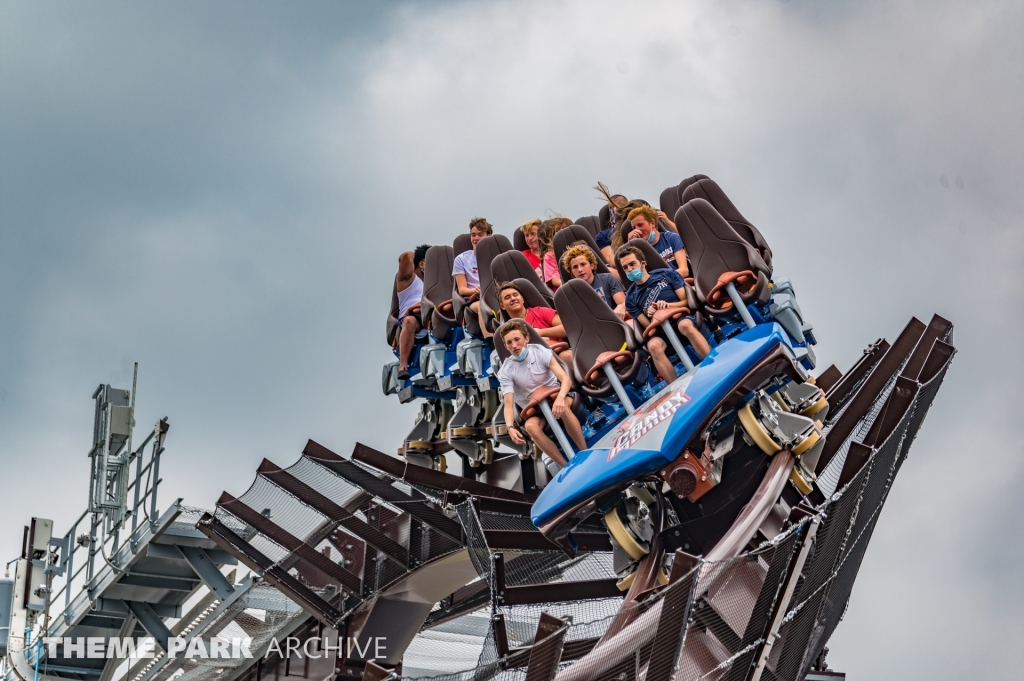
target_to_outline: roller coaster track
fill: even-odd
[[[818,482],[811,496],[790,505],[788,518],[776,518],[793,462],[788,451],[776,455],[752,497],[707,556],[692,556],[671,544],[672,526],[665,527],[626,594],[618,590],[609,559],[611,546],[603,526],[593,517],[574,531],[581,553],[571,558],[537,532],[529,520],[530,499],[523,493],[407,464],[359,443],[347,459],[310,440],[300,460],[285,470],[264,460],[251,489],[237,499],[225,492],[214,511],[200,518],[198,529],[302,607],[320,625],[357,641],[387,636],[387,657],[350,656],[336,661],[336,674],[374,679],[402,675],[401,659],[415,636],[475,612],[489,611],[489,631],[477,665],[452,677],[482,679],[525,673],[530,681],[596,681],[606,679],[803,679],[840,619],[882,505],[953,357],[952,324],[936,315],[928,326],[914,318],[893,342],[877,341],[845,375],[830,367],[818,377],[834,409],[824,427],[828,442],[817,467]],[[673,554],[667,584],[657,576],[666,554]]]
[[[817,377],[832,407],[823,428],[826,437],[813,492],[805,498],[787,483],[794,458],[785,449],[767,461],[721,536],[703,556],[689,554],[680,520],[667,512],[627,591],[620,591],[608,532],[595,514],[572,531],[580,551],[571,557],[541,534],[530,521],[532,497],[523,492],[416,466],[358,443],[347,458],[309,440],[297,461],[285,468],[264,459],[250,487],[238,496],[224,492],[212,511],[191,511],[178,504],[143,528],[102,573],[53,620],[49,635],[94,631],[154,634],[193,637],[244,635],[253,638],[252,660],[173,659],[164,654],[128,667],[126,681],[267,681],[270,676],[347,681],[443,676],[446,681],[525,680],[538,681],[800,680],[806,678],[841,618],[879,513],[953,358],[952,325],[937,315],[927,325],[914,318],[892,343],[879,339],[844,375],[832,366]],[[274,640],[287,636],[354,642],[332,657],[294,659],[271,651]],[[41,679],[113,679],[111,664],[62,668],[45,660]],[[448,656],[445,640],[472,635],[478,643],[472,658]],[[220,566],[240,561],[255,573],[238,584],[203,561]],[[8,680],[30,681],[29,655],[13,654]],[[173,568],[146,604],[139,589],[156,584],[150,571]],[[182,613],[185,594],[196,594],[203,583],[211,592]],[[422,663],[424,646],[417,641],[434,641],[434,662]],[[380,638],[388,642],[382,655],[369,643]]]

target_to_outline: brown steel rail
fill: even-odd
[[[313,462],[331,471],[343,479],[385,501],[397,505],[404,512],[435,530],[460,543],[464,541],[461,525],[445,515],[439,510],[431,506],[432,502],[421,495],[417,498],[394,487],[389,480],[381,479],[312,440],[309,440],[302,453]],[[356,445],[357,450],[364,445]]]
[[[325,556],[314,548],[288,532],[272,521],[225,491],[218,500],[217,506],[234,516],[306,562],[329,578],[338,582],[350,591],[359,594],[362,580]]]
[[[529,497],[525,494],[476,481],[432,470],[394,458],[358,442],[352,454],[352,459],[388,474],[394,478],[448,492],[461,492],[480,497],[489,497],[532,503]]]
[[[221,547],[237,557],[245,564],[320,620],[330,626],[337,627],[342,617],[342,613],[291,575],[287,571],[235,533],[210,513],[204,513],[197,524],[196,528]]]
[[[926,328],[920,320],[912,318],[896,340],[872,368],[870,372],[849,400],[849,405],[829,431],[826,442],[815,471],[816,475],[821,474],[860,421],[870,408],[889,380],[911,354],[921,338]],[[867,355],[853,369],[859,370]]]
[[[265,458],[258,468],[258,473],[350,532],[367,542],[371,547],[404,566],[408,565],[409,557],[408,550],[397,542],[348,511],[267,459]]]

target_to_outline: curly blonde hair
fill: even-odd
[[[597,260],[595,255],[588,245],[584,242],[577,242],[569,247],[563,254],[561,261],[562,267],[571,274],[571,269],[570,265],[573,259],[581,256],[585,257],[595,271],[597,267]]]

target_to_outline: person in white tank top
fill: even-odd
[[[425,258],[429,245],[421,245],[414,250],[402,253],[399,258],[399,268],[396,279],[399,308],[398,318],[400,330],[398,339],[399,359],[399,369],[398,378],[406,380],[411,376],[408,367],[416,339],[425,337],[428,333],[423,327],[419,310],[410,314],[410,310],[420,304],[423,292],[423,277]]]

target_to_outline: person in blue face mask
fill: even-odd
[[[684,245],[679,235],[672,231],[658,232],[657,225],[659,219],[674,226],[665,214],[649,206],[639,206],[629,212],[628,219],[632,228],[628,235],[628,239],[644,239],[653,246],[660,256],[684,278],[689,276],[688,264]]]
[[[648,273],[646,260],[639,248],[626,244],[616,254],[617,264],[621,267],[630,285],[626,293],[625,307],[628,313],[646,329],[657,311],[668,309],[686,308],[688,313],[677,321],[676,329],[689,341],[699,357],[704,358],[710,351],[709,341],[696,326],[696,319],[688,308],[685,283],[677,271],[672,269],[657,269]],[[671,382],[676,378],[675,370],[667,355],[668,343],[660,330],[659,335],[648,338],[647,348],[658,371],[666,381]]]
[[[499,331],[501,339],[511,356],[502,363],[497,375],[503,399],[504,417],[509,430],[509,437],[518,445],[526,444],[526,439],[515,421],[513,403],[521,409],[529,404],[535,391],[541,389],[558,387],[559,391],[552,402],[551,411],[580,450],[586,449],[586,444],[579,421],[572,411],[574,395],[571,391],[571,382],[568,375],[550,349],[544,345],[529,343],[531,329],[523,320],[513,319],[502,326]],[[542,451],[562,467],[567,463],[567,457],[544,431],[546,423],[542,416],[533,416],[525,420],[523,428]]]

